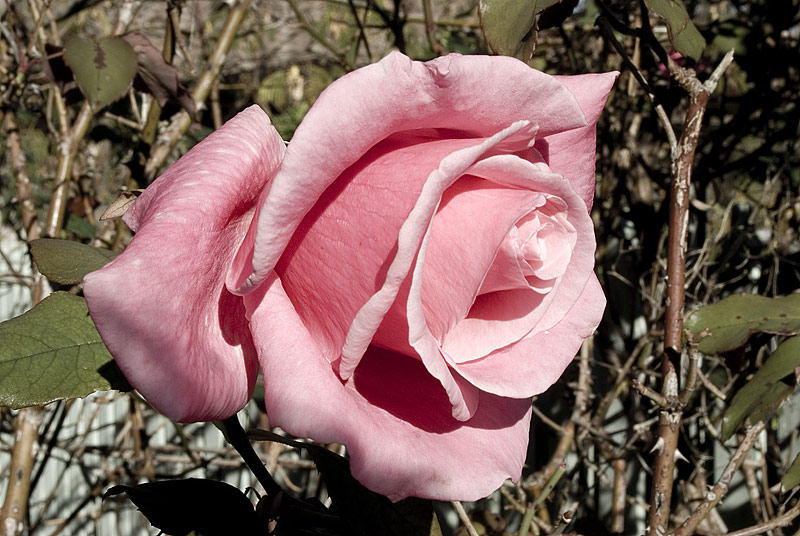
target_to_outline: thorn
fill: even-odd
[[[676,449],[674,453],[674,461],[681,460],[690,463],[690,462],[676,447]]]
[[[659,437],[656,442],[655,444],[649,452],[651,453],[656,452],[657,455],[661,455],[664,449],[664,439],[661,437]]]

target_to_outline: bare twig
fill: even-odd
[[[748,429],[742,441],[726,466],[719,479],[712,489],[707,492],[703,501],[681,525],[674,531],[673,536],[690,536],[712,508],[717,505],[727,491],[733,476],[745,459],[748,452],[760,433],[765,429],[765,421],[761,421]]]
[[[660,407],[665,409],[667,406],[667,402],[666,398],[659,393],[650,388],[643,384],[637,379],[633,379],[631,382],[632,386],[642,395],[650,399]]]
[[[555,528],[553,532],[551,532],[551,536],[558,536],[562,534],[566,528],[571,522],[574,515],[574,512],[571,510],[566,510],[562,515],[557,526]]]
[[[348,59],[345,54],[339,50],[332,44],[328,41],[326,37],[319,32],[308,20],[293,0],[287,0],[290,6],[302,27],[306,30],[306,32],[328,50],[349,70],[353,70],[355,67]]]
[[[779,516],[759,524],[738,531],[730,532],[725,536],[755,536],[771,530],[791,525],[796,518],[800,515],[800,500],[792,508]]]
[[[627,481],[626,476],[627,462],[623,457],[613,460],[612,465],[614,472],[614,483],[613,490],[612,511],[611,532],[617,534],[624,532]]]
[[[14,446],[11,455],[10,469],[5,498],[0,514],[0,536],[15,536],[23,533],[31,485],[31,475],[38,450],[39,428],[43,418],[44,410],[40,407],[22,408],[16,418],[16,430]],[[12,170],[17,188],[17,195],[28,242],[38,238],[41,232],[32,197],[32,186],[25,167],[26,159],[21,145],[17,123],[13,111],[7,110],[4,116],[3,125],[6,131]],[[49,285],[33,265],[34,282],[32,289],[32,303],[36,304],[49,293]]]
[[[61,139],[58,145],[58,161],[53,191],[51,197],[47,219],[45,223],[44,234],[48,237],[56,237],[61,229],[63,224],[72,176],[72,164],[80,143],[88,130],[92,118],[94,114],[87,99],[84,103],[74,121],[70,124],[66,107],[61,94],[56,94],[55,99],[59,121]]]
[[[6,489],[6,497],[0,515],[0,536],[16,536],[24,533],[24,522],[30,489],[30,480],[35,458],[34,454],[38,449],[38,429],[42,421],[44,410],[40,407],[23,408],[17,415],[15,440],[12,452],[8,483]]]
[[[425,23],[425,30],[428,43],[431,49],[435,54],[440,55],[444,53],[444,48],[438,40],[435,33],[436,27],[432,12],[431,4],[430,0],[422,0]]]
[[[19,205],[27,240],[31,241],[39,237],[39,228],[36,209],[33,200],[33,189],[26,168],[26,158],[21,143],[18,125],[13,111],[7,110],[4,115],[3,125],[7,136],[7,143],[9,151],[9,158],[17,189],[17,201]]]
[[[630,70],[636,80],[645,92],[652,103],[659,119],[666,133],[673,155],[677,152],[677,138],[671,123],[663,107],[641,72],[629,56],[623,45],[619,42],[614,34],[606,14],[597,19],[597,24],[603,34],[619,54],[625,64]]]
[[[250,4],[250,0],[239,0],[232,5],[226,19],[215,49],[209,58],[207,66],[193,90],[191,95],[196,104],[204,102],[209,95],[212,86],[217,77],[222,64],[232,43],[240,24],[244,17]],[[144,170],[145,177],[149,181],[155,178],[159,171],[163,166],[172,149],[191,124],[191,118],[186,110],[182,110],[176,114],[170,125],[161,137],[153,146]]]
[[[452,501],[452,505],[453,505],[457,513],[460,520],[470,536],[478,536],[478,534],[470,519],[462,505],[459,501]]]

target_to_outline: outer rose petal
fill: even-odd
[[[245,405],[252,391],[258,366],[241,299],[227,291],[223,284],[231,263],[251,221],[259,194],[274,174],[282,158],[284,145],[265,113],[255,106],[245,110],[197,145],[152,184],[126,213],[125,220],[137,233],[124,253],[101,269],[86,276],[84,290],[91,315],[103,339],[130,383],[163,414],[180,421],[203,421],[228,417]]]
[[[528,120],[539,125],[539,136],[546,136],[588,125],[579,103],[563,84],[550,76],[532,69],[516,59],[501,57],[448,55],[426,63],[415,62],[395,51],[379,62],[354,71],[336,81],[323,92],[296,131],[281,168],[260,213],[253,262],[253,274],[241,273],[237,279],[240,294],[250,292],[268,277],[300,222],[321,195],[345,169],[354,163],[373,146],[393,133],[422,128],[442,128],[470,132],[473,137],[487,137],[520,120]]]
[[[274,275],[270,281],[245,299],[252,318],[253,334],[265,380],[265,402],[271,423],[297,436],[310,436],[321,442],[340,442],[348,447],[353,475],[367,487],[396,501],[409,496],[447,500],[478,500],[498,488],[506,478],[519,479],[527,448],[531,406],[529,399],[508,399],[487,394],[482,395],[478,411],[468,423],[459,422],[452,417],[450,403],[436,380],[429,375],[417,359],[371,347],[351,381],[341,382],[326,359],[317,351],[315,343],[284,292],[279,280]]]
[[[544,155],[552,171],[563,175],[571,181],[574,188],[581,196],[590,210],[593,204],[595,183],[596,124],[614,82],[619,74],[617,71],[608,73],[588,74],[573,76],[556,76],[555,78],[566,86],[579,102],[588,122],[586,126],[552,135],[538,142],[536,146]]]

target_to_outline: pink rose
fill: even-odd
[[[512,58],[450,55],[422,64],[396,53],[343,77],[329,87],[310,110],[287,149],[265,115],[257,106],[245,110],[186,154],[143,193],[123,218],[136,233],[127,250],[104,268],[85,277],[85,292],[93,320],[128,379],[156,409],[181,422],[228,418],[249,401],[259,365],[265,378],[269,422],[292,434],[347,445],[353,473],[363,484],[395,500],[411,495],[441,499],[473,500],[486,496],[509,478],[520,477],[528,441],[532,398],[555,382],[601,319],[606,300],[593,272],[595,241],[589,211],[594,189],[595,125],[617,73],[563,77],[548,76]]]

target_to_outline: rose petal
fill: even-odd
[[[353,475],[367,487],[396,501],[409,496],[446,500],[476,500],[486,496],[500,486],[506,478],[519,479],[526,452],[531,405],[529,399],[520,400],[484,395],[476,415],[465,424],[452,418],[450,404],[440,386],[416,359],[371,347],[351,381],[342,383],[316,348],[316,344],[283,290],[279,280],[273,276],[273,280],[245,299],[252,317],[253,334],[265,380],[265,402],[271,423],[294,435],[312,438],[321,442],[338,442],[347,446]]]
[[[608,73],[588,74],[573,76],[555,76],[557,80],[566,86],[579,102],[588,122],[586,126],[554,134],[546,138],[540,137],[536,146],[544,155],[551,169],[555,172],[563,175],[569,179],[575,189],[583,199],[587,207],[591,209],[594,197],[595,185],[596,124],[612,86],[619,74],[617,71]]]
[[[572,250],[568,269],[554,282],[552,290],[544,294],[535,289],[522,289],[508,290],[479,296],[468,312],[446,332],[442,341],[443,354],[450,356],[450,365],[480,358],[495,350],[516,342],[532,330],[541,331],[549,329],[563,318],[573,306],[593,272],[595,243],[593,225],[582,200],[572,188],[571,183],[562,176],[549,172],[540,165],[532,163],[512,155],[499,155],[483,159],[470,168],[469,173],[493,182],[524,186],[531,191],[549,195],[565,205],[566,218],[575,230],[575,245]]]
[[[528,397],[544,392],[558,379],[577,353],[583,340],[591,335],[602,318],[606,300],[597,278],[593,273],[578,299],[562,320],[548,330],[532,332],[516,343],[480,359],[464,363],[451,363],[454,369],[468,381],[483,391],[511,397]]]
[[[258,233],[253,261],[253,273],[236,291],[243,294],[251,291],[270,274],[304,216],[339,175],[378,142],[397,132],[432,127],[465,131],[476,137],[489,136],[519,119],[538,123],[541,137],[584,126],[587,122],[576,100],[563,84],[513,58],[450,55],[422,64],[395,52],[377,63],[357,70],[337,80],[322,93],[295,133],[279,174],[275,179],[258,219]]]
[[[399,230],[411,211],[428,176],[446,156],[460,149],[481,143],[482,139],[431,139],[406,133],[383,141],[368,151],[356,165],[350,167],[323,195],[298,228],[276,267],[276,271],[295,308],[316,341],[321,352],[329,361],[338,365],[346,335],[358,311],[383,283],[388,263],[394,256]]]
[[[516,222],[538,205],[544,203],[544,196],[536,191],[504,187],[485,179],[473,176],[465,176],[460,179],[445,192],[441,205],[434,218],[430,241],[425,257],[421,296],[425,319],[434,336],[439,340],[459,321],[466,317],[500,248]],[[528,284],[523,277],[522,283],[526,289]]]
[[[567,208],[567,219],[575,229],[576,242],[573,248],[568,268],[549,294],[554,294],[553,301],[536,324],[536,330],[547,330],[563,318],[566,312],[570,310],[593,272],[595,246],[594,226],[583,201],[573,189],[572,181],[554,173],[541,173],[541,164],[534,164],[510,155],[497,155],[480,161],[470,169],[469,173],[498,183],[518,184],[527,180],[530,188],[540,192],[549,194],[563,201]]]
[[[84,290],[92,317],[104,341],[130,383],[163,414],[180,421],[212,420],[228,417],[245,405],[252,391],[257,371],[257,362],[241,298],[232,295],[223,287],[228,268],[251,222],[257,198],[278,167],[285,146],[264,112],[252,106],[203,140],[147,188],[125,215],[125,220],[137,233],[126,250],[110,264],[86,276]]]
[[[477,145],[453,152],[442,160],[439,166],[428,178],[413,209],[399,231],[397,251],[386,273],[383,284],[359,311],[350,327],[342,352],[340,375],[345,381],[352,374],[390,308],[397,298],[399,290],[414,263],[421,246],[430,229],[430,222],[439,204],[444,191],[476,161],[503,141],[515,138],[533,138],[537,127],[520,120]],[[453,406],[453,415],[463,419],[471,414],[470,403],[475,401],[474,394],[460,389],[461,384],[452,375],[448,367],[444,366],[444,358],[429,351],[431,342],[421,340],[427,337],[427,328],[416,322],[422,322],[421,316],[412,316],[409,310],[409,342],[412,346],[419,345],[420,356],[431,372],[442,382]]]

